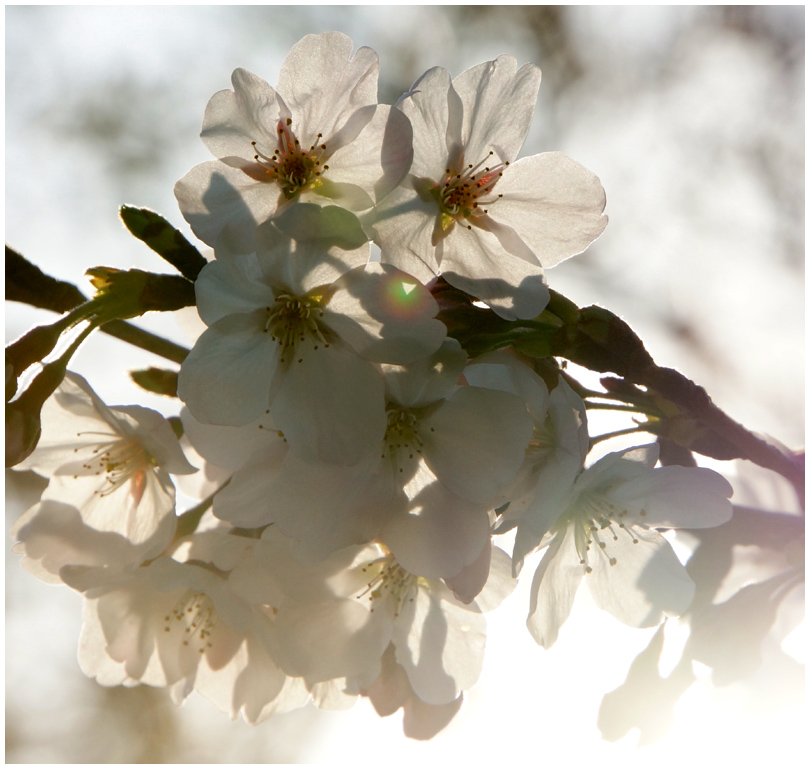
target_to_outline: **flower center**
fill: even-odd
[[[503,174],[504,167],[509,165],[508,161],[501,165],[490,167],[484,165],[494,153],[490,151],[488,156],[475,165],[469,164],[462,171],[458,172],[451,168],[447,168],[441,181],[434,187],[432,191],[440,206],[443,219],[448,223],[443,225],[445,229],[454,220],[479,216],[488,213],[484,206],[494,202],[495,198],[490,196],[498,180]]]
[[[146,487],[146,473],[156,465],[156,461],[141,444],[135,440],[115,434],[114,439],[101,443],[92,449],[90,459],[82,463],[82,468],[93,475],[104,475],[104,484],[93,492],[102,498],[112,493],[126,482],[131,481],[131,493],[137,506],[140,502]],[[87,435],[87,431],[78,434],[78,436]]]
[[[416,455],[421,455],[423,443],[419,435],[419,422],[418,417],[413,411],[403,408],[397,404],[388,403],[387,408],[387,425],[384,440],[385,451],[397,470],[404,475],[406,465],[411,465]],[[382,458],[385,458],[386,454],[382,453]]]
[[[625,521],[629,510],[619,507],[602,494],[592,493],[580,498],[574,515],[575,535],[575,545],[586,574],[590,574],[593,570],[589,563],[589,555],[593,545],[597,545],[595,552],[606,558],[610,566],[615,566],[618,560],[610,551],[610,544],[619,541],[620,536],[627,536],[635,546],[639,541],[632,532],[630,523]],[[646,511],[640,509],[639,514],[642,516],[646,515]]]
[[[296,297],[286,293],[281,293],[276,296],[275,306],[265,308],[267,315],[264,332],[269,333],[272,340],[278,343],[281,348],[280,363],[291,361],[297,345],[309,338],[315,351],[321,346],[330,347],[318,322],[323,315],[319,300],[312,297]]]
[[[266,155],[257,149],[256,141],[251,142],[257,154],[253,157],[272,179],[279,184],[283,193],[288,200],[293,198],[305,188],[316,186],[323,171],[328,170],[328,165],[322,164],[328,152],[326,144],[318,144],[322,136],[321,132],[317,134],[316,142],[308,150],[303,148],[291,129],[292,120],[279,121],[277,127],[277,147],[271,156]]]
[[[413,589],[417,587],[419,578],[405,570],[391,555],[368,563],[360,569],[369,577],[366,589],[358,595],[357,599],[367,598],[372,613],[383,603],[392,603],[394,610],[394,616],[398,617],[405,603],[413,601]]]
[[[553,428],[548,426],[538,427],[536,424],[533,428],[532,436],[525,452],[527,457],[531,457],[533,463],[538,466],[544,465],[557,448],[557,443]]]
[[[211,633],[218,621],[218,617],[212,601],[206,594],[189,590],[183,596],[171,611],[164,618],[164,632],[169,633],[175,630],[180,632],[182,646],[187,647],[196,645],[199,653],[204,654],[207,649],[213,648]]]

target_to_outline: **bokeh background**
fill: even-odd
[[[56,7],[6,6],[6,242],[49,273],[89,289],[83,271],[93,265],[165,271],[158,258],[124,231],[116,212],[123,203],[154,208],[192,237],[178,211],[171,188],[191,166],[210,158],[198,135],[204,107],[213,93],[230,86],[230,71],[243,66],[274,84],[286,51],[304,34],[339,29],[381,55],[380,101],[391,103],[427,68],[441,64],[455,73],[505,52],[541,65],[543,77],[536,116],[522,155],[560,149],[599,175],[607,192],[610,223],[604,235],[585,253],[547,272],[550,285],[581,305],[600,304],[623,316],[640,335],[659,364],[675,367],[705,386],[716,402],[743,424],[795,448],[804,444],[804,7],[299,6]],[[795,758],[802,721],[804,624],[795,630],[801,595],[784,608],[766,645],[763,668],[748,682],[718,689],[702,679],[677,705],[673,728],[656,744],[638,748],[633,733],[614,744],[603,741],[595,724],[601,696],[618,686],[651,633],[624,628],[580,599],[554,650],[538,649],[524,628],[529,578],[491,619],[485,672],[452,725],[427,745],[403,739],[399,715],[381,721],[365,701],[345,713],[323,713],[309,707],[253,727],[231,722],[196,695],[178,710],[161,690],[103,688],[84,678],[75,662],[82,600],[68,590],[42,585],[20,568],[6,535],[6,760],[10,762],[292,762],[445,761],[452,764],[519,759],[530,765],[590,762],[623,766],[733,763]],[[76,355],[73,365],[109,403],[139,402],[172,415],[178,403],[146,395],[131,385],[125,371],[162,362],[99,334]],[[6,532],[43,486],[29,474],[7,473]],[[7,306],[6,340],[53,316],[21,305]],[[187,344],[182,327],[166,317],[146,318],[140,325]],[[772,477],[757,482],[773,497],[783,493]],[[786,492],[778,505],[794,504]]]

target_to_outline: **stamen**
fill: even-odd
[[[412,588],[416,586],[418,578],[405,570],[391,555],[376,561],[369,562],[362,570],[365,574],[371,574],[371,578],[362,592],[356,596],[357,600],[367,597],[370,604],[370,612],[374,612],[383,602],[394,601],[394,616],[398,617],[405,603],[414,601]]]
[[[329,343],[319,323],[324,314],[317,299],[309,297],[296,297],[286,293],[277,295],[274,307],[266,307],[267,317],[264,330],[282,348],[280,362],[291,360],[287,353],[294,352],[298,344],[306,341],[308,337],[313,345],[313,350],[318,350],[321,344],[328,349]]]
[[[164,618],[164,632],[169,633],[173,631],[172,622],[177,623],[176,627],[181,633],[181,643],[183,647],[188,647],[193,643],[197,644],[197,649],[200,654],[204,654],[207,649],[213,648],[212,632],[218,620],[217,614],[212,601],[206,594],[189,590],[183,596],[171,611]]]
[[[580,565],[584,565],[586,574],[592,572],[589,562],[590,545],[595,543],[599,546],[597,552],[602,553],[611,567],[617,565],[618,558],[610,552],[610,542],[618,542],[622,534],[626,535],[635,546],[639,541],[632,531],[632,525],[624,520],[628,515],[628,510],[619,507],[605,495],[597,492],[592,492],[581,497],[574,515],[573,525],[575,526],[575,545],[580,558]],[[610,534],[610,541],[603,537],[603,532]],[[646,514],[642,509],[639,514]]]
[[[462,172],[456,173],[450,168],[445,169],[445,176],[433,191],[443,213],[457,219],[483,215],[487,213],[486,209],[481,208],[481,204],[490,205],[495,199],[482,199],[490,193],[502,174],[502,170],[508,163],[492,168],[483,164],[495,153],[491,150],[487,156],[475,164],[468,164]],[[467,228],[472,229],[468,223]]]
[[[327,145],[319,142],[322,137],[322,133],[317,133],[316,142],[307,150],[303,150],[300,142],[290,128],[293,120],[287,119],[286,124],[280,121],[277,125],[277,147],[271,157],[258,150],[256,141],[250,142],[256,152],[254,159],[279,186],[287,199],[291,199],[304,189],[320,184],[318,177],[327,167],[321,164],[327,155]]]

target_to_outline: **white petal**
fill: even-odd
[[[296,350],[295,357],[280,374],[279,388],[270,406],[270,412],[275,424],[285,435],[293,452],[302,459],[344,465],[354,464],[366,453],[379,445],[385,433],[386,421],[382,377],[374,366],[339,344],[321,345],[317,351],[302,343]]]
[[[561,153],[553,152],[524,158],[508,166],[494,191],[501,195],[489,208],[492,218],[512,227],[533,251],[543,266],[548,268],[569,257],[582,252],[600,235],[607,225],[607,217],[602,215],[605,205],[605,194],[599,179],[591,172]]]
[[[507,251],[494,234],[476,226],[469,229],[462,223],[455,226],[452,231],[441,243],[444,249],[441,264],[442,276],[452,285],[474,296],[487,304],[499,315],[508,320],[537,317],[548,304],[549,296],[542,269]]]
[[[542,425],[548,412],[549,394],[546,384],[533,370],[513,356],[505,352],[498,351],[486,354],[475,359],[464,371],[465,379],[472,386],[503,391],[516,395],[524,401],[535,422]]]
[[[125,435],[130,437],[146,450],[159,468],[175,475],[191,474],[197,469],[189,464],[169,423],[160,413],[137,405],[130,406],[113,406],[110,410],[125,426]]]
[[[382,250],[381,261],[399,268],[425,282],[432,280],[439,273],[439,266],[432,240],[436,220],[440,212],[435,199],[424,200],[409,186],[411,181],[407,181],[387,196],[381,205],[362,217],[363,224],[372,230],[374,239]]]
[[[219,161],[208,161],[192,168],[175,186],[174,191],[181,212],[196,236],[211,247],[215,247],[226,228],[232,243],[239,252],[246,253],[255,251],[255,235],[257,225],[271,218],[278,208],[280,189],[259,166],[247,166],[243,169],[234,168]]]
[[[462,500],[449,492],[439,483],[433,483],[425,488],[412,499],[407,512],[399,512],[383,527],[380,537],[392,552],[398,562],[410,573],[429,578],[454,577],[479,556],[489,536],[489,520],[484,508]]]
[[[438,306],[428,290],[414,278],[388,265],[370,264],[364,267],[350,271],[334,284],[334,293],[324,311],[323,322],[333,329],[361,355],[372,361],[399,364],[406,364],[430,355],[436,351],[446,336],[446,328],[436,317]]]
[[[446,704],[456,699],[461,691],[471,688],[478,680],[483,662],[486,622],[480,613],[457,602],[442,584],[431,584],[429,588],[421,587],[415,592],[413,601],[406,602],[400,615],[395,622],[393,639],[397,661],[405,670],[415,694],[424,702],[435,705]]]
[[[363,265],[368,261],[368,248],[363,231],[354,215],[334,206],[323,207],[310,203],[298,203],[283,214],[278,221],[266,223],[257,230],[257,254],[266,283],[297,297],[330,284],[350,269]]]
[[[489,502],[496,496],[501,486],[513,477],[522,463],[532,432],[532,422],[523,401],[516,396],[504,392],[474,387],[462,387],[420,425],[420,435],[424,444],[423,450],[427,464],[445,486],[460,497],[475,502]]]
[[[363,694],[369,698],[377,713],[383,717],[393,714],[412,696],[412,691],[407,675],[402,667],[396,662],[394,654],[394,647],[390,644],[381,658],[382,666],[380,674],[371,686]]]
[[[732,487],[721,475],[709,469],[669,466],[655,469],[612,490],[610,496],[614,501],[635,510],[644,509],[645,517],[636,519],[648,526],[674,528],[706,528],[720,525],[730,520],[732,515],[732,505],[728,498],[732,495]]]
[[[498,547],[493,547],[492,550],[489,574],[485,585],[475,599],[476,606],[483,612],[487,612],[496,608],[513,592],[517,585],[517,580],[512,577],[512,563],[508,555]]]
[[[283,63],[278,80],[278,89],[293,114],[293,129],[303,144],[314,141],[318,132],[323,133],[323,140],[328,146],[333,134],[348,121],[356,110],[377,103],[378,56],[371,48],[362,47],[351,57],[353,44],[350,38],[340,32],[330,32],[319,35],[308,35],[295,44]]]
[[[195,283],[195,291],[200,317],[209,327],[225,316],[233,314],[248,313],[274,303],[275,297],[273,290],[263,278],[263,274],[258,261],[254,255],[234,255],[227,258],[218,258],[208,263],[201,271]]]
[[[431,705],[414,696],[408,699],[404,705],[403,724],[403,734],[411,739],[424,740],[432,739],[438,732],[445,728],[460,709],[463,701],[463,694],[459,694],[458,698],[449,703],[441,705]]]
[[[529,616],[527,620],[527,627],[537,643],[547,649],[551,647],[557,639],[560,628],[569,616],[577,590],[584,575],[584,568],[580,563],[575,547],[572,527],[568,526],[564,533],[557,535],[550,545],[536,571],[531,588],[532,592]]]
[[[533,64],[527,64],[517,70],[516,58],[503,54],[495,60],[477,65],[467,70],[453,80],[453,86],[464,104],[464,122],[462,140],[465,147],[465,161],[474,164],[487,157],[490,150],[494,151],[497,160],[488,165],[494,165],[498,161],[512,161],[517,155],[527,134],[534,113],[541,76],[540,68]]]
[[[117,686],[129,681],[124,665],[110,658],[106,653],[106,640],[99,622],[96,607],[96,600],[85,600],[83,607],[83,619],[78,652],[78,659],[82,672],[89,677],[95,679],[101,686]]]
[[[597,605],[628,625],[635,627],[649,627],[659,624],[664,614],[678,616],[688,609],[694,597],[695,586],[669,544],[660,534],[652,530],[646,531],[634,527],[630,530],[638,541],[635,545],[628,536],[620,537],[617,542],[609,542],[604,552],[595,552],[588,560],[594,571],[586,575],[585,579]],[[609,556],[615,558],[615,564],[610,566]]]
[[[282,461],[288,452],[286,444],[279,438],[274,444],[256,451],[248,462],[231,476],[230,482],[216,494],[213,504],[213,511],[216,517],[245,528],[256,528],[273,522],[272,499],[269,495],[269,491],[280,469]]]
[[[136,548],[125,538],[118,534],[94,530],[85,524],[76,508],[56,501],[45,500],[26,511],[15,523],[11,531],[12,537],[21,544],[14,547],[15,552],[23,554],[22,564],[25,568],[43,581],[55,584],[60,583],[59,573],[63,566],[70,565],[103,566],[107,564],[137,564],[142,560],[143,548]]]
[[[335,600],[324,603],[297,604],[281,609],[276,618],[275,626],[278,636],[278,662],[288,675],[305,677],[309,682],[317,682],[374,671],[375,678],[380,668],[380,657],[389,643],[392,630],[390,623],[375,615],[353,600]]]
[[[471,603],[481,591],[485,584],[489,575],[493,548],[490,539],[476,560],[467,566],[455,577],[444,579],[445,583],[457,600],[465,604]]]
[[[201,138],[214,156],[222,160],[234,159],[251,160],[256,153],[250,141],[256,141],[260,151],[271,154],[276,145],[276,124],[280,116],[280,106],[275,91],[261,78],[239,67],[232,75],[234,91],[224,90],[213,95],[206,108],[202,127]]]
[[[460,143],[461,117],[462,107],[458,95],[451,87],[450,72],[440,67],[434,67],[421,76],[413,85],[410,92],[402,97],[396,106],[410,119],[413,129],[414,158],[411,173],[416,177],[426,177],[437,183],[446,170],[452,148]]]
[[[328,161],[329,169],[328,178],[335,182],[353,184],[365,190],[377,202],[381,200],[400,184],[410,169],[413,156],[411,124],[403,113],[386,105],[378,105],[371,120],[356,139],[331,155]]]
[[[245,465],[254,452],[264,450],[283,442],[267,415],[252,423],[239,427],[233,427],[205,424],[194,418],[187,409],[183,408],[180,413],[185,435],[199,454],[218,467],[234,471]]]
[[[175,525],[175,488],[166,472],[156,473],[152,468],[136,472],[132,478],[112,487],[92,476],[72,478],[55,475],[43,495],[43,500],[53,500],[73,505],[78,508],[85,523],[94,530],[120,534],[136,545],[143,545],[146,550],[144,558],[157,556],[172,541]]]
[[[272,342],[264,331],[266,313],[260,311],[254,313],[228,316],[219,321],[202,335],[183,363],[178,377],[178,394],[198,420],[206,423],[237,426],[246,424],[260,416],[267,409],[272,378],[278,365],[278,345]]]
[[[276,481],[269,487],[266,498],[271,517],[283,534],[299,541],[310,557],[319,561],[340,548],[370,541],[388,518],[398,500],[390,477],[380,472],[381,461],[378,452],[372,452],[357,465],[348,467],[303,462],[291,454],[287,457]]]
[[[383,370],[385,379],[386,397],[405,407],[419,408],[442,400],[450,396],[455,390],[467,359],[466,353],[455,339],[445,338],[440,348],[429,357],[414,362],[406,366],[384,365]]]

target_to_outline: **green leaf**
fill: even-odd
[[[187,279],[194,281],[207,262],[197,249],[176,229],[157,213],[148,209],[128,206],[121,206],[120,216],[129,231],[177,269]]]
[[[155,367],[150,367],[146,369],[136,370],[129,371],[130,376],[138,386],[150,392],[171,397],[177,397],[177,388],[178,372],[167,370]]]

